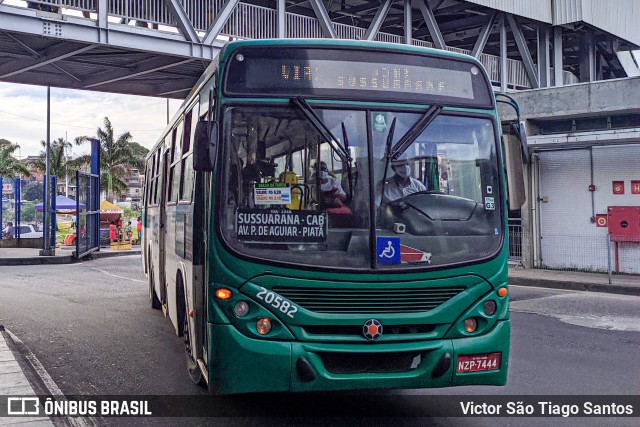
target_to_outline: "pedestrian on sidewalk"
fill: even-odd
[[[109,238],[110,242],[117,242],[117,230],[116,225],[114,221],[111,221],[109,228]]]
[[[137,240],[137,244],[141,244],[142,223],[141,218],[142,217],[138,217],[137,220],[137,236],[138,236]]]
[[[128,223],[125,227],[125,230],[126,240],[131,241],[132,239],[132,228],[131,221],[128,221]]]

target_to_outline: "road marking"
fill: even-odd
[[[67,399],[63,392],[59,388],[55,382],[38,359],[20,339],[10,331],[6,329],[5,330],[14,343],[20,346],[21,353],[22,353],[42,382],[49,393],[51,395],[58,401],[66,401]],[[96,419],[92,417],[79,418],[75,417],[66,417],[66,419],[72,427],[91,427],[98,426],[98,423]]]
[[[534,314],[554,318],[564,323],[588,328],[632,332],[640,332],[640,317],[635,311],[640,298],[631,296],[586,293],[578,291],[574,293],[567,293],[541,296],[534,298],[524,299],[510,302],[510,310],[514,312]]]
[[[117,275],[101,269],[94,267],[90,267],[91,270],[94,270],[115,278],[123,279],[135,282],[144,283],[146,283],[146,281],[137,279],[134,279],[129,277]]]

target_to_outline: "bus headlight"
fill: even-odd
[[[261,335],[265,335],[269,333],[271,329],[271,321],[270,319],[265,317],[258,320],[256,324],[256,328],[257,332]]]
[[[489,301],[484,302],[483,307],[484,312],[488,315],[491,316],[496,312],[497,307],[495,301],[491,300],[487,300]]]
[[[233,309],[234,314],[238,317],[243,317],[247,315],[249,311],[249,304],[245,301],[240,301],[235,304],[235,305]]]
[[[477,322],[475,318],[466,318],[464,322],[464,327],[466,332],[470,333],[474,332],[477,328]]]

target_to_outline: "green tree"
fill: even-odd
[[[107,190],[107,196],[109,200],[113,200],[114,196],[114,192],[124,192],[128,188],[124,178],[134,168],[141,169],[144,165],[144,157],[138,153],[140,145],[132,141],[132,136],[129,131],[122,133],[119,137],[114,137],[114,130],[108,117],[104,117],[104,129],[98,128],[96,137],[99,141],[100,149],[100,187]],[[76,143],[88,142],[93,138],[86,136],[76,138]],[[83,156],[87,165],[90,161],[90,156]]]
[[[15,144],[3,139],[0,142],[0,176],[5,177],[16,177],[21,175],[28,178],[31,175],[28,170],[25,164],[21,163],[17,158],[16,160],[14,153],[19,148],[19,144]]]
[[[51,176],[56,176],[59,183],[67,176],[71,177],[75,176],[75,171],[79,169],[84,164],[84,159],[80,158],[73,159],[69,159],[66,153],[73,145],[62,137],[52,141],[50,145],[49,166],[49,172]],[[45,150],[41,151],[39,158],[31,163],[32,166],[43,173],[46,171],[46,141],[42,140],[41,145]]]
[[[34,201],[38,202],[42,200],[44,191],[43,187],[43,183],[37,182],[29,182],[24,185],[21,191],[22,198],[23,200]]]

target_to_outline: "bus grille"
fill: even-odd
[[[355,313],[395,313],[424,312],[434,309],[465,290],[465,287],[398,288],[376,289],[346,288],[336,288],[332,289],[322,288],[274,287],[273,291],[290,300],[307,310],[320,313],[340,313],[344,314]]]
[[[422,354],[418,352],[399,352],[397,353],[377,353],[373,355],[370,353],[318,353],[325,368],[332,374],[351,374],[374,373],[397,373],[408,372],[419,367],[422,360]]]

